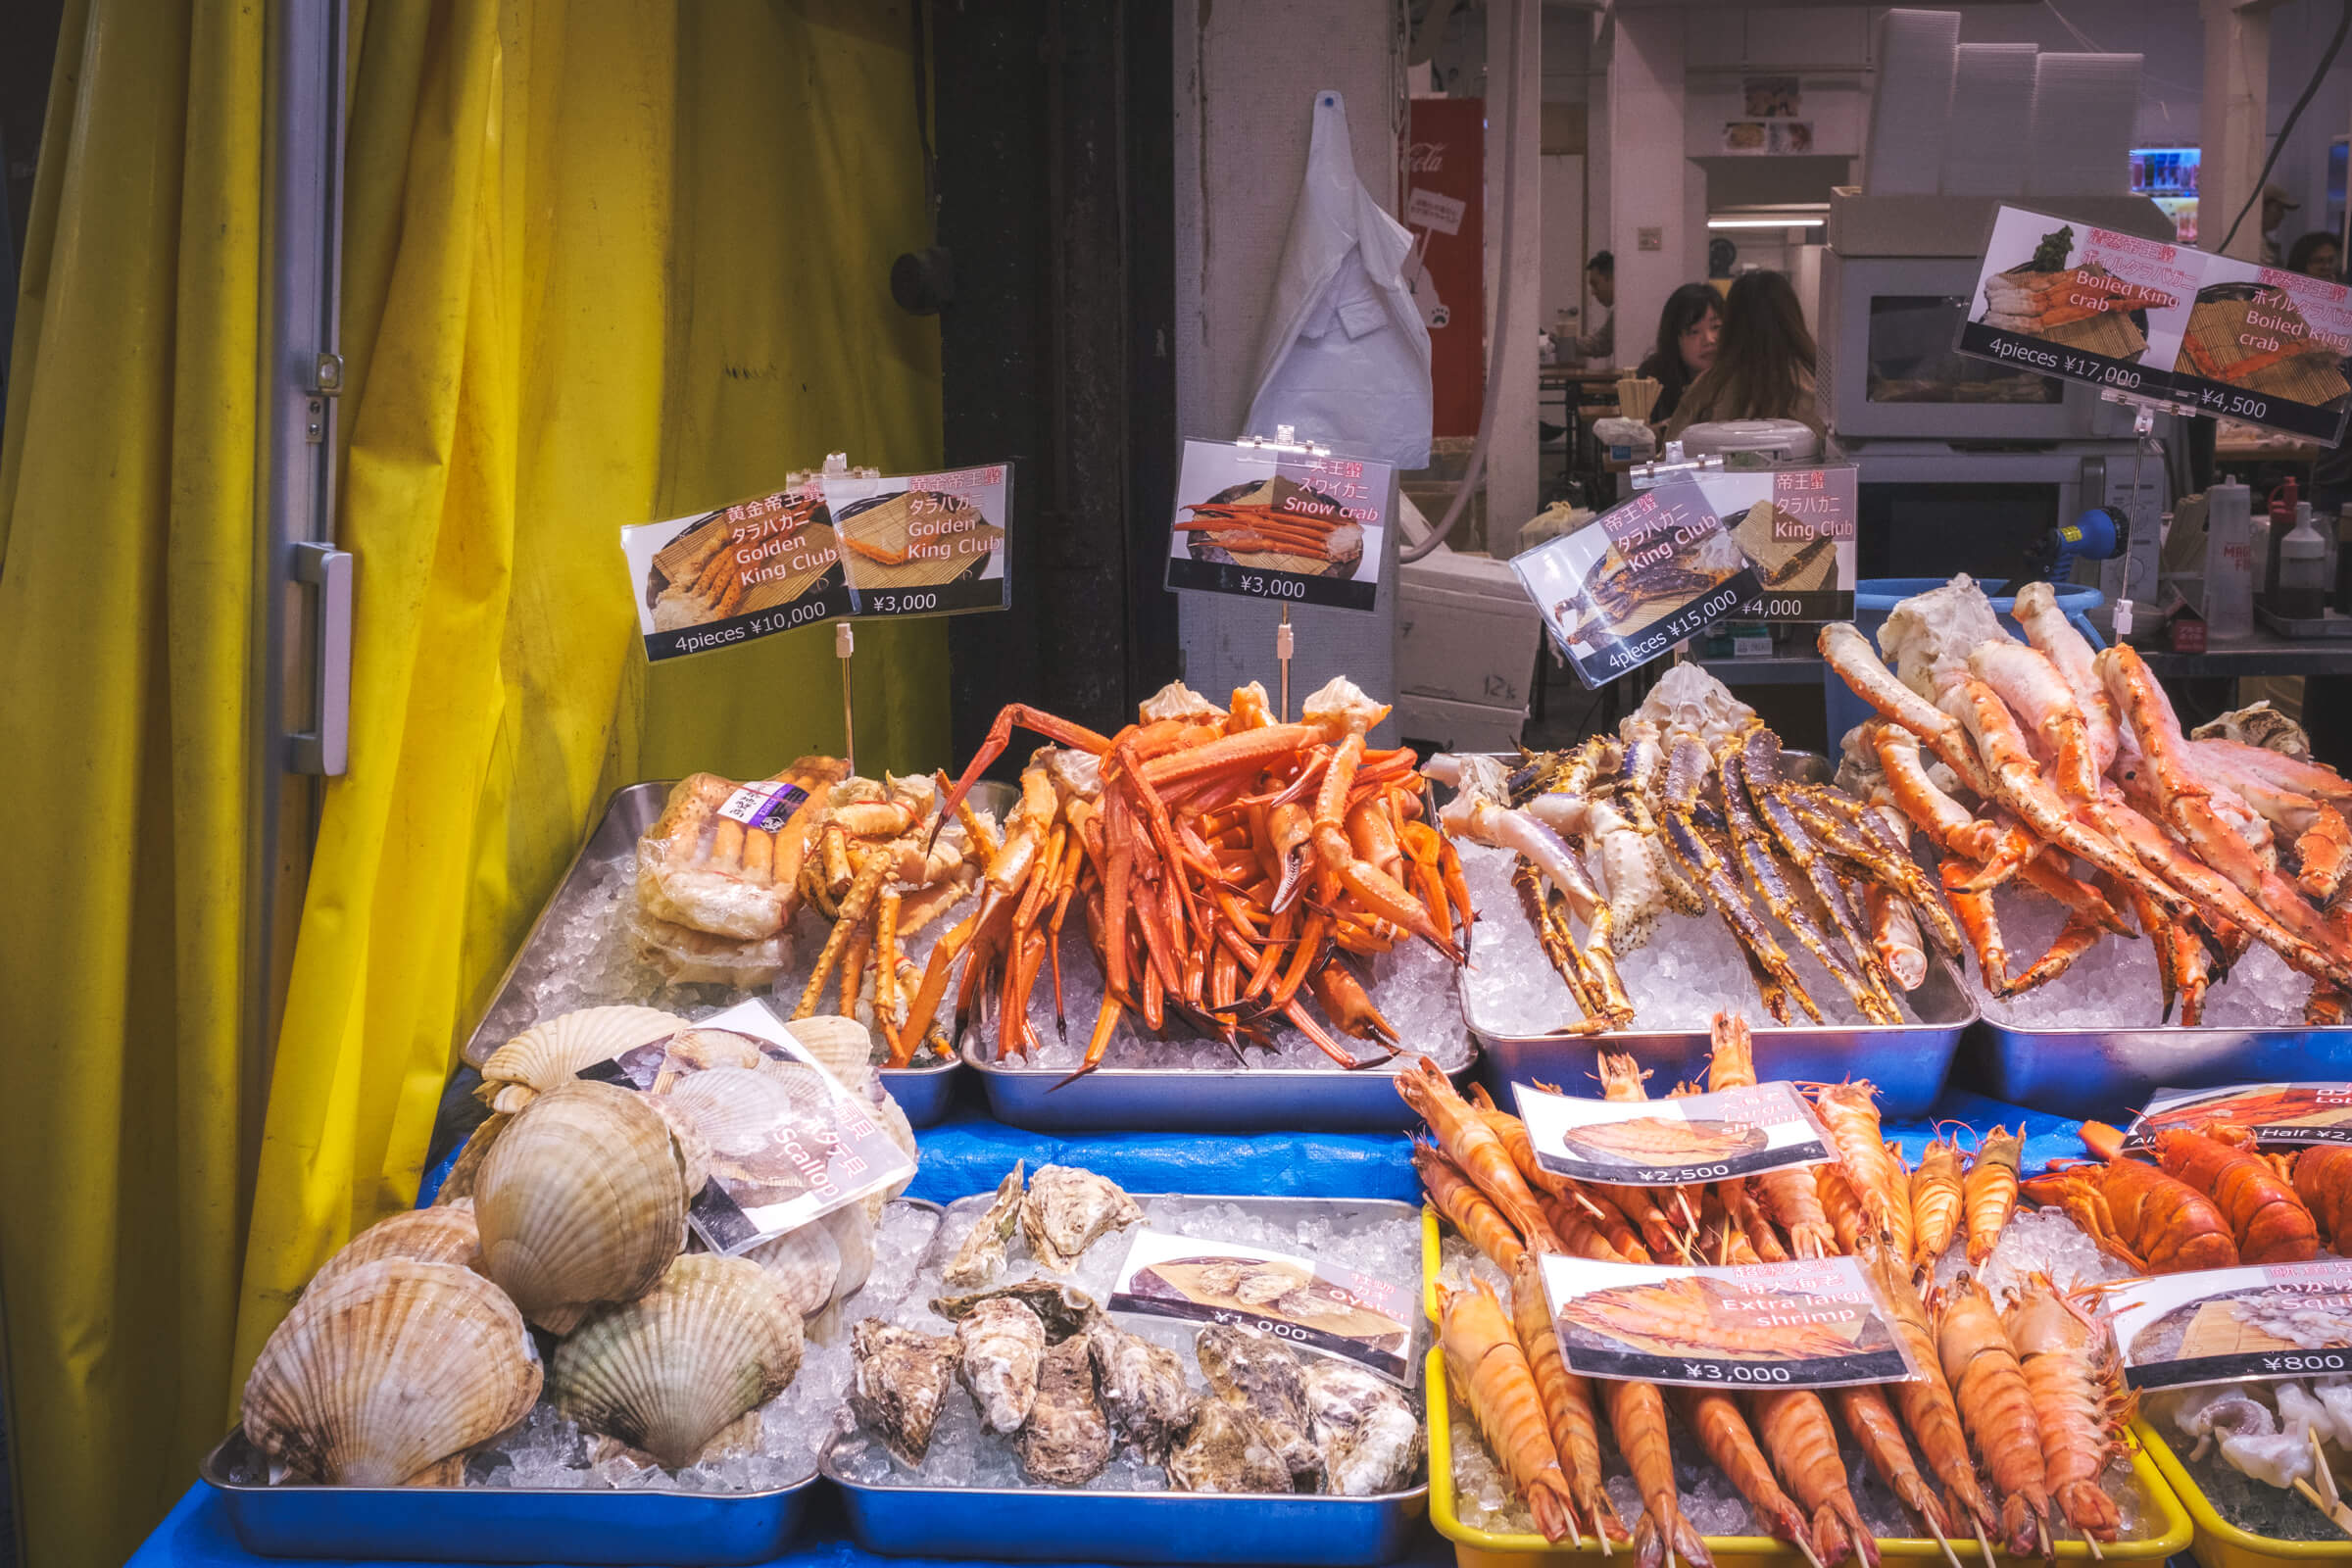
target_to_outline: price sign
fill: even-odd
[[[1679,474],[1600,515],[1587,526],[1527,551],[1510,562],[1553,638],[1588,689],[1596,687],[1663,655],[1756,599],[1762,590],[1755,570],[1695,483]]]
[[[2333,1260],[2173,1273],[2115,1288],[2115,1330],[2130,1388],[2151,1389],[2352,1372],[2352,1262]]]
[[[1781,1168],[1821,1163],[1833,1157],[1824,1132],[1801,1094],[1785,1081],[1659,1101],[1616,1102],[1561,1096],[1519,1082],[1511,1086],[1538,1159],[1544,1169],[1575,1180],[1623,1185],[1692,1185],[1739,1178]]]
[[[1368,612],[1376,609],[1393,473],[1387,463],[1204,441],[1185,442],[1165,582],[1170,589],[1225,593],[1288,604],[1307,604]]]
[[[1998,210],[1978,282],[1959,333],[1958,352],[2132,396],[2178,401],[2172,368],[2208,257],[2191,249],[2004,206]]]
[[[2137,1152],[2152,1149],[2157,1134],[2168,1129],[2200,1130],[2218,1123],[2244,1128],[2251,1132],[2259,1149],[2274,1152],[2331,1143],[2352,1143],[2352,1084],[2341,1081],[2254,1083],[2212,1089],[2161,1089],[2126,1130],[2125,1148]]]
[[[1738,618],[1808,624],[1852,618],[1857,565],[1858,473],[1851,465],[1699,471],[1690,475],[1758,573],[1760,596],[1738,608]]]
[[[1009,464],[946,473],[875,478],[826,477],[704,513],[619,530],[647,655],[655,661],[710,651],[829,620],[1004,609],[1009,598],[1004,543],[1012,493]]]
[[[1397,1283],[1248,1245],[1139,1228],[1116,1279],[1108,1304],[1110,1311],[1245,1327],[1307,1348],[1347,1357],[1400,1383],[1408,1380],[1411,1298]]]
[[[1592,1377],[1704,1387],[1811,1388],[1910,1380],[1918,1374],[1893,1332],[1891,1321],[1851,1256],[1777,1264],[1694,1268],[1612,1263],[1546,1253],[1541,1260],[1544,1287],[1569,1369]]]
[[[2333,445],[2341,442],[2352,396],[2352,293],[2346,286],[2224,257],[2205,257],[2204,274],[2182,334],[2174,378],[2180,398],[2197,412],[2270,427]]]

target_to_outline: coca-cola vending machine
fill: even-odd
[[[1484,340],[1483,172],[1485,126],[1483,99],[1420,98],[1411,100],[1403,220],[1414,235],[1419,258],[1412,284],[1432,344],[1433,434],[1438,437],[1475,435],[1481,417],[1485,364]]]

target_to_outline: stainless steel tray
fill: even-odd
[[[1387,1563],[1411,1547],[1430,1496],[1427,1478],[1409,1490],[1364,1497],[1163,1492],[1101,1492],[1044,1487],[1000,1489],[871,1486],[844,1480],[834,1462],[834,1449],[855,1434],[838,1434],[819,1458],[820,1472],[842,1492],[854,1541],[869,1552],[953,1560],[1072,1561],[1134,1564],[1281,1564],[1319,1568]],[[1261,1213],[1394,1211],[1400,1221],[1417,1222],[1417,1205],[1395,1200],[1199,1196],[1202,1201],[1227,1202]],[[1414,1342],[1407,1360],[1418,1366],[1427,1325],[1414,1313]],[[1192,1195],[1134,1194],[1138,1201]]]
[[[573,1565],[662,1563],[684,1568],[764,1562],[781,1554],[802,1520],[819,1466],[789,1487],[766,1492],[726,1494],[606,1489],[270,1486],[231,1480],[234,1470],[254,1453],[241,1429],[235,1429],[201,1461],[199,1477],[220,1497],[240,1545],[263,1556]],[[901,1198],[892,1203],[944,1213],[936,1202]],[[858,1303],[855,1292],[843,1304],[845,1317]]]
[[[2140,1105],[2158,1089],[2214,1087],[2237,1083],[2352,1076],[2352,1027],[2261,1029],[2144,1027],[2121,1029],[2021,1029],[1981,1018],[1962,1057],[1961,1077],[1994,1098],[2061,1115],[2113,1120]]]
[[[238,1543],[263,1556],[512,1563],[719,1565],[760,1563],[781,1554],[800,1524],[817,1470],[791,1487],[771,1492],[730,1494],[634,1490],[527,1490],[497,1488],[366,1488],[252,1485],[228,1480],[234,1462],[250,1450],[240,1430],[210,1451],[199,1474],[220,1498]]]
[[[1940,1094],[1963,1034],[1979,1017],[1977,1005],[1948,960],[1932,949],[1929,977],[1907,1000],[1922,1021],[1916,1024],[1782,1027],[1754,1027],[1754,1059],[1761,1079],[1831,1083],[1861,1076],[1878,1086],[1883,1113],[1899,1118],[1925,1114]],[[1635,1030],[1587,1036],[1507,1034],[1481,1028],[1471,1011],[1468,986],[1459,992],[1465,1025],[1484,1051],[1487,1082],[1506,1107],[1508,1084],[1541,1080],[1574,1094],[1591,1089],[1600,1053],[1631,1054],[1665,1085],[1683,1079],[1701,1083],[1711,1055],[1705,1030]],[[1809,782],[1827,782],[1833,773],[1828,760],[1818,753],[1789,749],[1784,752],[1784,776]],[[1751,994],[1724,1004],[1760,1007]]]
[[[1420,1122],[1396,1092],[1392,1064],[1357,1071],[1285,1068],[1101,1068],[1057,1089],[1067,1069],[1030,1067],[991,1060],[982,1042],[967,1038],[962,1048],[964,1062],[977,1073],[995,1119],[1025,1130],[1059,1133],[1120,1130],[1222,1132],[1384,1132],[1409,1129]],[[1478,1064],[1475,1050],[1470,1060],[1448,1074],[1459,1088]]]
[[[524,961],[553,937],[553,924],[559,915],[590,894],[599,866],[626,857],[662,812],[673,781],[646,781],[615,790],[596,829],[583,844],[502,976],[490,1005],[464,1049],[463,1062],[477,1068],[511,1033],[497,1022]],[[960,1065],[952,1059],[921,1067],[882,1070],[882,1080],[914,1127],[933,1125],[947,1113]],[[1003,811],[1017,798],[1010,786],[986,780],[975,786],[971,798],[975,807]],[[615,1004],[640,999],[613,996]]]

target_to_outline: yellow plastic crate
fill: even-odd
[[[1438,1277],[1442,1262],[1442,1223],[1435,1206],[1425,1201],[1422,1207],[1422,1269],[1424,1284],[1424,1302],[1426,1315],[1433,1327],[1442,1321],[1438,1293]]]
[[[1432,1349],[1426,1363],[1431,1519],[1440,1533],[1453,1543],[1460,1568],[1555,1568],[1568,1563],[1601,1565],[1604,1559],[1597,1548],[1556,1547],[1535,1534],[1504,1535],[1465,1526],[1457,1516],[1451,1451],[1451,1415],[1442,1352]],[[2108,1561],[2163,1559],[2204,1539],[2150,1453],[2166,1454],[2161,1443],[2133,1444],[2132,1468],[2164,1526],[2160,1535],[2101,1544]],[[1805,1563],[1801,1554],[1784,1542],[1765,1537],[1708,1537],[1706,1543],[1718,1568],[1789,1568]],[[1941,1547],[1932,1539],[1882,1538],[1879,1544],[1883,1557],[1941,1560]],[[2061,1560],[2089,1561],[2085,1544],[2078,1540],[2055,1544]],[[2027,1568],[2040,1559],[2002,1556],[1997,1561]],[[1966,1555],[1982,1555],[1973,1543],[1953,1542]],[[2230,1568],[2260,1560],[2248,1556],[2228,1559]],[[1621,1551],[1609,1567],[1620,1568],[1629,1560]],[[2218,1560],[2200,1554],[2207,1568],[2218,1568]],[[2263,1547],[2284,1547],[2287,1544],[2261,1542]],[[2334,1555],[2352,1555],[2350,1544]]]
[[[2260,1568],[2264,1565],[2352,1560],[2352,1538],[2334,1541],[2285,1541],[2254,1535],[2224,1520],[2162,1434],[2144,1421],[2133,1424],[2143,1453],[2151,1455],[2159,1472],[2185,1508],[2195,1533],[2191,1552],[2204,1568]]]

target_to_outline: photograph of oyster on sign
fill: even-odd
[[[1229,442],[1187,441],[1182,461],[1165,584],[1172,589],[1220,592],[1278,602],[1369,611],[1375,608],[1392,483],[1392,466],[1380,462],[1235,445]]]

